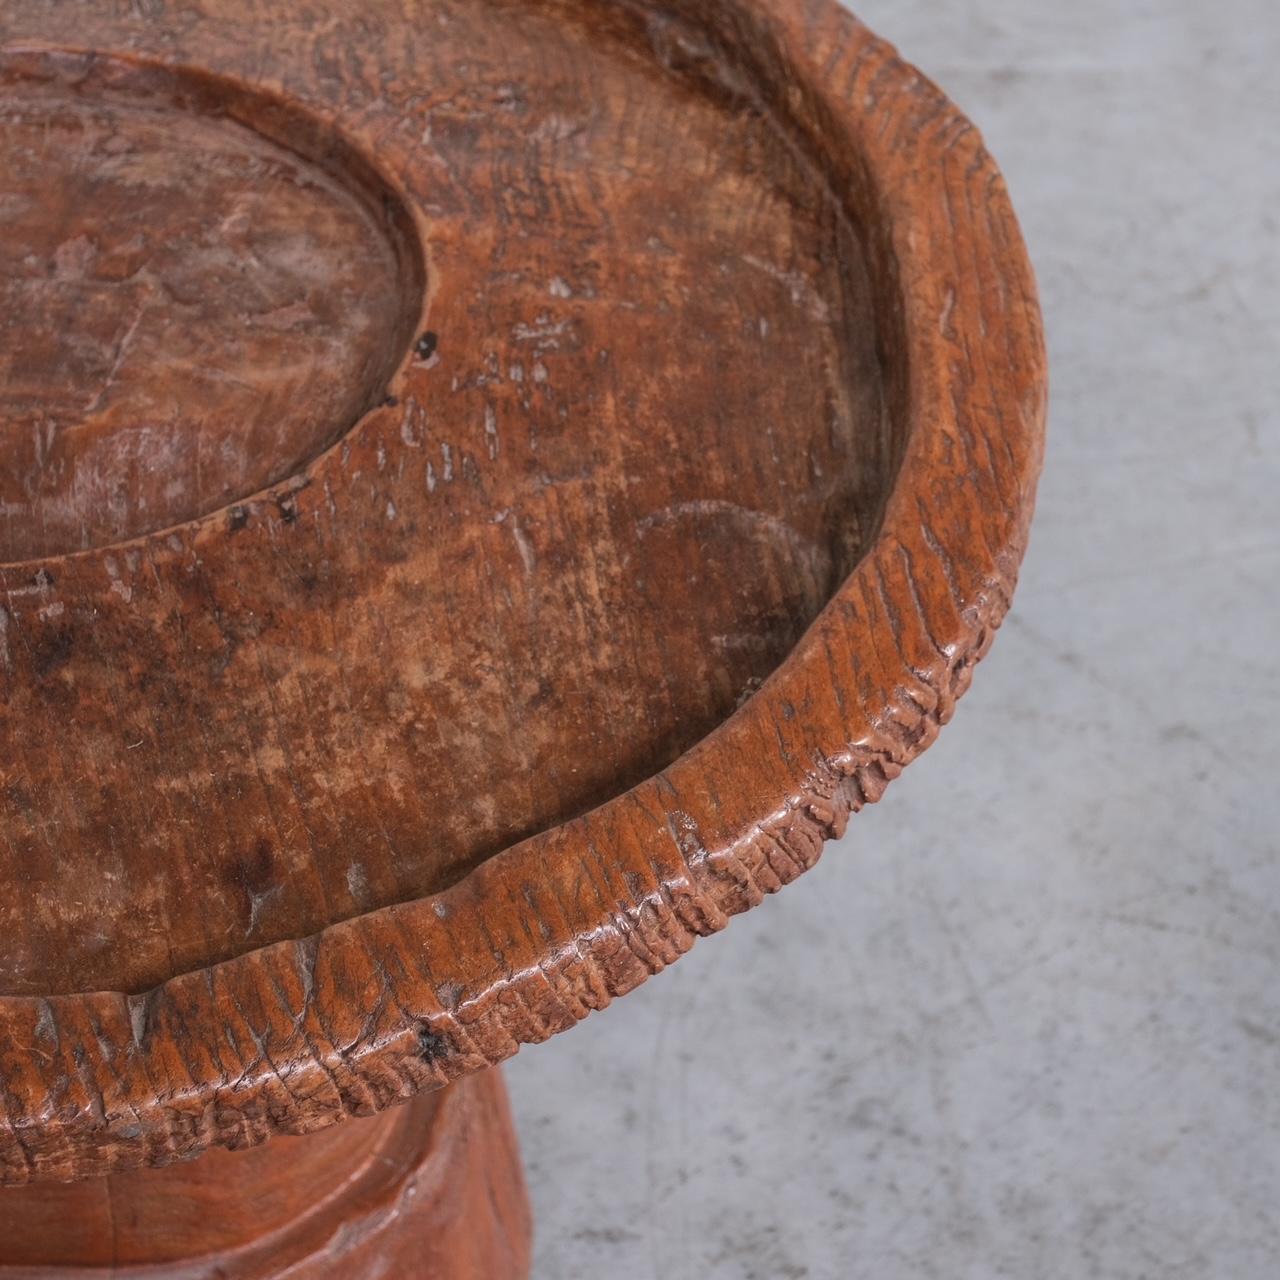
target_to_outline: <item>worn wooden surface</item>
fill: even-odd
[[[478,0],[339,6],[322,21],[295,3],[118,7],[11,0],[0,15],[0,264],[4,269],[0,490],[0,840],[0,1179],[72,1178],[323,1127],[455,1079],[576,1022],[811,865],[824,840],[934,738],[1006,608],[1026,534],[1039,459],[1045,375],[1034,287],[1000,177],[973,129],[935,89],[829,0],[633,3]]]
[[[12,562],[102,546],[211,512],[295,472],[383,397],[386,381],[416,334],[422,303],[423,263],[410,218],[359,152],[294,106],[282,106],[237,84],[113,58],[10,48],[0,58],[0,173],[0,404],[6,450],[0,477],[0,558]]]
[[[521,1280],[529,1274],[530,1215],[510,1113],[499,1069],[481,1072],[378,1117],[348,1121],[306,1138],[284,1138],[247,1152],[212,1151],[191,1162],[160,1169],[132,1170],[70,1184],[46,1183],[0,1189],[0,1280],[84,1280],[105,1274],[119,1280],[163,1276],[168,1280],[366,1280],[380,1276],[421,1280]]]

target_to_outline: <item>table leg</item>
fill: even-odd
[[[212,1151],[189,1163],[125,1172],[90,1181],[0,1189],[0,1280],[100,1280],[108,1267],[113,1280],[267,1280],[377,1280],[524,1280],[528,1276],[531,1233],[530,1213],[504,1083],[493,1068],[370,1119],[351,1120],[306,1137],[280,1137],[247,1152]]]

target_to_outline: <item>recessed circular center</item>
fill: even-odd
[[[363,157],[315,119],[226,80],[98,55],[0,52],[0,561],[14,561],[104,545],[192,519],[281,480],[321,451],[380,399],[413,334],[423,294],[423,269],[409,213]]]

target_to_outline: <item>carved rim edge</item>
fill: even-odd
[[[824,842],[936,738],[1007,610],[1027,535],[1042,451],[1046,372],[1036,288],[1001,177],[974,128],[938,90],[832,0],[736,0],[731,19],[768,58],[806,73],[789,97],[800,128],[845,142],[863,167],[899,273],[911,430],[878,536],[785,662],[737,713],[663,772],[586,815],[508,848],[441,895],[391,907],[173,979],[139,997],[113,993],[0,998],[0,1184],[78,1178],[313,1130],[385,1107],[489,1065],[570,1026],[674,961],[693,944],[815,864]]]

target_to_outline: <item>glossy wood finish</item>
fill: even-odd
[[[494,1068],[371,1119],[352,1120],[306,1138],[283,1138],[246,1152],[212,1151],[194,1161],[160,1170],[143,1168],[70,1184],[45,1183],[0,1190],[0,1280],[83,1280],[107,1274],[120,1280],[162,1275],[168,1280],[371,1280],[523,1280],[529,1268],[530,1216],[501,1072]]]
[[[0,584],[0,1181],[79,1179],[329,1126],[469,1075],[597,1010],[816,862],[824,841],[934,739],[1006,610],[1026,538],[1040,458],[1046,375],[1034,285],[1003,184],[977,133],[938,91],[830,0],[424,0],[311,7],[237,0],[134,6],[8,0],[0,16],[0,113],[18,125],[0,146],[0,225],[10,354],[1,357]],[[183,323],[194,316],[207,336],[203,362]]]

